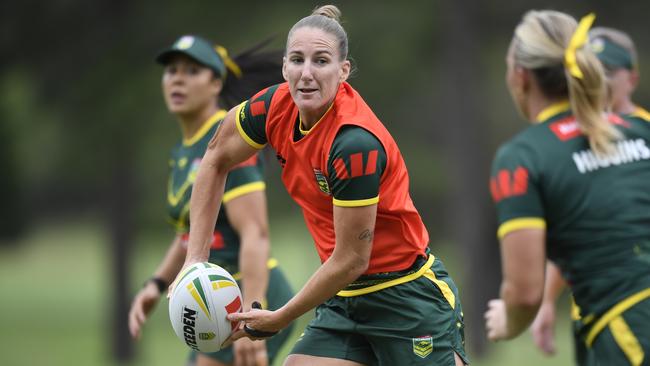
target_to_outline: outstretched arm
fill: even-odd
[[[270,249],[265,191],[261,189],[234,198],[224,203],[229,221],[240,237],[239,266],[241,277],[242,300],[244,312],[250,310],[253,301],[264,301],[269,281],[269,272],[267,265]],[[234,360],[235,365],[268,365],[268,355],[266,346],[264,341],[254,342],[248,339],[241,339],[233,344]],[[231,172],[231,179],[236,172]]]
[[[543,297],[545,264],[545,230],[531,228],[513,231],[505,236],[501,241],[501,250],[503,279],[501,284],[500,299],[492,300],[488,303],[489,308],[485,315],[489,340],[510,339],[516,337],[528,327],[537,313]]]
[[[331,256],[312,276],[298,293],[286,304],[275,312],[259,310],[255,310],[245,313],[229,314],[228,319],[235,321],[243,320],[251,329],[270,332],[277,331],[285,327],[293,320],[330,298],[365,272],[369,264],[377,209],[377,204],[367,206],[357,207],[341,207],[335,206],[333,211],[336,240],[336,246]],[[247,335],[241,331],[234,335],[232,339],[237,339]]]
[[[244,141],[237,130],[235,124],[235,107],[229,111],[221,125],[210,142],[201,163],[193,187],[190,205],[190,233],[188,250],[184,267],[197,262],[206,261],[209,256],[210,238],[213,232],[222,200],[227,173],[234,165],[247,159],[258,151]]]

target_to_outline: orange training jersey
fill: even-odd
[[[428,242],[428,234],[409,195],[409,177],[401,154],[393,138],[356,91],[347,83],[341,84],[333,104],[317,124],[303,137],[297,141],[293,138],[296,125],[299,121],[298,110],[289,92],[288,84],[284,83],[260,92],[250,100],[241,104],[237,111],[237,127],[243,138],[254,147],[260,148],[268,141],[276,150],[278,158],[283,166],[282,179],[290,195],[301,206],[307,226],[315,241],[316,247],[322,262],[329,258],[335,248],[335,235],[333,221],[333,205],[351,207],[378,204],[373,245],[369,267],[366,274],[403,270],[409,268],[418,255],[424,255]],[[374,173],[377,154],[353,154],[334,162],[334,172],[327,168],[332,145],[342,126],[358,126],[368,131],[380,141],[386,153],[386,165],[380,179],[378,197],[360,200],[338,200],[332,197],[329,185],[334,174],[340,179],[347,179],[357,176]],[[263,136],[251,136],[251,127],[260,131],[263,122]]]

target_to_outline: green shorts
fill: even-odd
[[[636,304],[622,313],[612,318],[593,340],[590,350],[595,361],[592,365],[650,365],[650,297]]]
[[[464,349],[464,329],[463,316],[457,288],[441,262],[430,257],[431,261],[426,263],[422,268],[426,273],[416,276],[412,280],[373,292],[354,296],[335,296],[316,308],[316,316],[308,325],[290,353],[351,360],[367,365],[444,365],[455,366],[454,353],[456,353],[468,364]]]
[[[584,339],[581,335],[580,331],[583,325],[581,320],[573,320],[572,323],[573,332],[574,348],[574,359],[577,366],[588,366],[595,365],[593,358],[593,353],[586,345]]]
[[[271,310],[275,310],[281,307],[293,297],[293,292],[288,281],[279,267],[275,267],[269,270],[269,283],[266,294],[267,308]],[[289,338],[294,325],[292,324],[274,336],[266,340],[267,351],[269,358],[269,364],[271,364],[278,353],[280,349]],[[233,347],[228,347],[217,352],[211,353],[203,353],[209,357],[226,364],[232,364],[234,361]],[[190,364],[193,364],[193,361],[196,357],[196,352],[192,351],[190,357]]]

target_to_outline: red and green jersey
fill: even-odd
[[[186,245],[189,233],[189,213],[191,192],[198,168],[209,141],[227,112],[219,111],[210,118],[192,138],[182,141],[173,148],[169,162],[170,166],[167,194],[167,208],[170,221],[181,235]],[[224,205],[222,205],[217,219],[210,252],[210,262],[220,265],[232,273],[236,273],[238,269],[239,247],[240,243],[238,234],[229,223]],[[226,182],[225,191],[223,198],[224,203],[244,194],[265,189],[262,167],[262,159],[255,155],[229,172]]]
[[[570,284],[577,303],[584,314],[598,314],[634,293],[650,286],[650,122],[637,118],[624,118],[614,115],[607,116],[624,137],[614,143],[614,151],[603,157],[591,150],[566,102],[550,106],[538,116],[538,123],[529,127],[501,147],[496,154],[491,172],[490,189],[497,208],[500,238],[515,230],[529,228],[546,228],[547,256],[559,266]]]
[[[335,239],[333,219],[333,206],[354,207],[377,204],[377,216],[370,264],[366,274],[403,270],[410,267],[418,256],[424,255],[428,242],[428,234],[410,197],[408,173],[400,152],[393,138],[356,91],[347,83],[341,84],[333,103],[321,119],[308,131],[302,130],[298,110],[289,92],[288,84],[284,83],[263,90],[237,108],[236,124],[241,136],[252,146],[259,149],[268,143],[275,149],[282,168],[282,179],[290,195],[301,206],[307,226],[315,242],[321,261],[326,261],[334,251]]]

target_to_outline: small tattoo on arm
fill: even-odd
[[[366,229],[359,234],[358,239],[361,240],[368,242],[372,242],[374,236],[374,232],[368,229]]]

